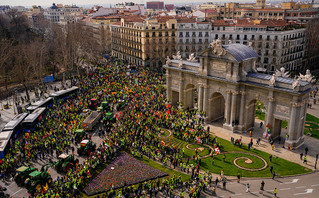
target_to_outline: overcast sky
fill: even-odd
[[[146,4],[147,1],[152,1],[150,0],[99,0],[0,0],[0,5],[20,6],[25,6],[29,7],[33,5],[40,5],[43,7],[47,7],[52,5],[52,3],[61,4],[71,5],[74,4],[82,6],[85,5],[104,5],[115,4],[119,2],[128,2],[132,1],[136,3],[142,3]],[[160,0],[166,3],[189,3],[187,4],[205,2],[210,2],[213,0]],[[228,0],[226,0],[214,0],[214,2],[224,2]],[[236,2],[250,1],[252,0],[236,0]]]

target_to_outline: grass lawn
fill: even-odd
[[[221,152],[236,151],[250,153],[257,155],[265,159],[269,166],[265,170],[259,171],[249,171],[237,168],[233,163],[234,158],[237,156],[241,156],[243,155],[238,153],[234,154],[226,154],[226,159],[224,163],[221,155],[215,156],[214,162],[214,166],[212,166],[212,158],[210,157],[202,160],[202,168],[210,171],[214,173],[220,174],[220,173],[223,168],[225,176],[226,175],[236,176],[239,172],[243,177],[270,177],[272,176],[269,169],[272,165],[275,172],[281,176],[286,176],[290,175],[301,174],[311,172],[311,170],[295,163],[279,158],[274,157],[271,163],[269,159],[270,154],[261,151],[256,149],[251,149],[250,152],[245,144],[241,149],[237,146],[232,145],[229,141],[216,137],[217,141],[221,146]],[[255,157],[248,156],[251,159],[256,162],[253,164],[243,166],[247,168],[250,166],[253,168],[261,168],[260,164],[262,164],[260,159],[255,159]],[[243,160],[238,162],[243,163]],[[244,155],[242,156],[246,156],[248,155]]]
[[[306,122],[304,132],[305,136],[306,135],[309,133],[313,134],[310,136],[318,139],[319,139],[319,118],[316,117],[310,114],[307,114],[306,117]]]

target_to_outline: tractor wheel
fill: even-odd
[[[40,191],[41,189],[41,184],[38,183],[35,187],[36,191]]]
[[[72,168],[72,164],[70,162],[66,167],[66,173],[70,171],[69,170]]]

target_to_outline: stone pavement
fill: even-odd
[[[316,158],[308,154],[308,164],[303,164],[303,162],[300,158],[300,153],[305,151],[300,148],[296,150],[293,151],[293,152],[285,148],[283,148],[283,143],[275,143],[275,148],[273,151],[271,146],[268,142],[264,141],[261,141],[260,145],[256,145],[256,142],[259,136],[262,139],[263,130],[259,128],[259,123],[261,122],[256,122],[255,125],[253,132],[253,137],[251,137],[250,138],[248,133],[234,133],[219,126],[222,124],[218,123],[213,125],[211,124],[207,124],[206,127],[210,126],[210,131],[215,135],[226,140],[230,141],[231,137],[234,137],[234,139],[240,139],[242,136],[242,142],[247,145],[250,142],[251,138],[253,138],[254,143],[253,148],[255,148],[273,155],[301,165],[311,169],[314,169],[315,159]],[[308,145],[307,141],[311,140],[311,144],[318,145],[319,145],[319,140],[317,139],[308,137],[307,139],[305,136],[305,144]],[[313,152],[319,153],[319,148],[313,148],[317,150]],[[310,152],[311,148],[308,147]],[[286,133],[282,133],[283,135]],[[319,168],[319,163],[318,166]]]

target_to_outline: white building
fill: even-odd
[[[177,51],[180,51],[183,58],[187,58],[190,54],[194,53],[195,56],[201,51],[207,48],[211,40],[210,35],[212,27],[212,26],[211,22],[199,21],[195,19],[197,18],[179,17],[181,18],[177,18]]]
[[[44,17],[48,19],[50,21],[56,23],[66,24],[69,23],[75,23],[76,21],[76,16],[81,15],[82,13],[82,9],[78,7],[73,5],[71,6],[58,6],[53,3],[53,5],[45,10],[44,13]]]
[[[305,28],[294,28],[295,26],[283,21],[261,21],[255,22],[245,19],[235,21],[215,20],[213,24],[211,35],[212,39],[214,40],[218,38],[222,40],[223,44],[234,43],[238,43],[252,46],[254,50],[258,53],[259,57],[256,63],[257,67],[266,69],[268,73],[273,73],[277,69],[284,66],[287,70],[294,71],[300,69],[305,53]]]

